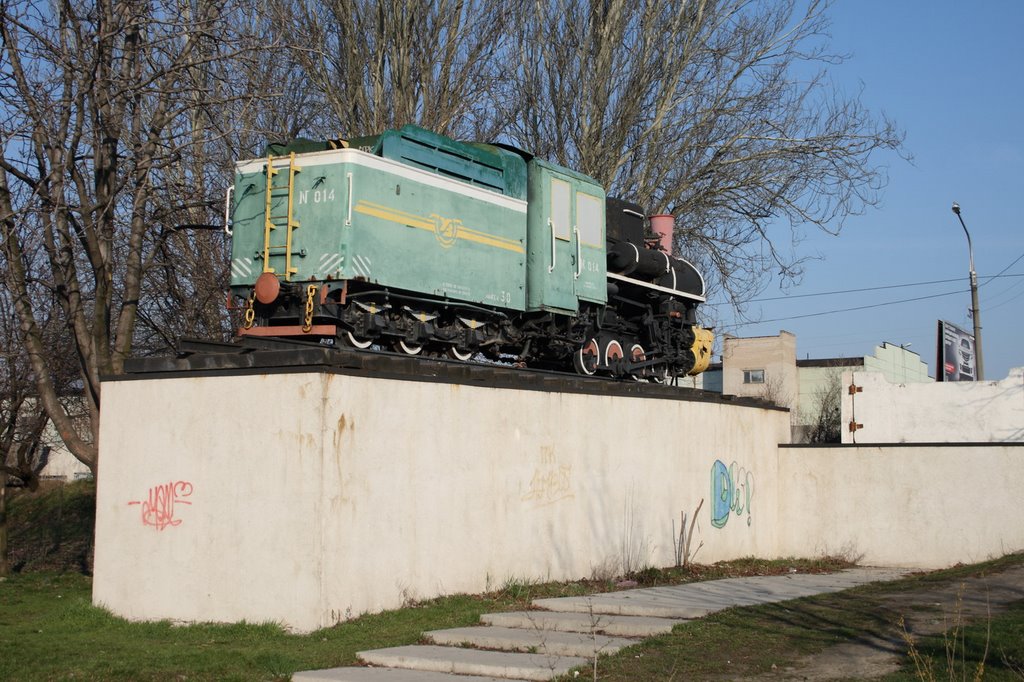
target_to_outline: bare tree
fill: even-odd
[[[791,248],[802,224],[838,231],[843,217],[872,204],[884,177],[872,162],[874,151],[900,148],[899,131],[835,90],[815,68],[840,61],[827,52],[825,4],[748,0],[516,0],[492,4],[481,0],[326,0],[260,0],[247,6],[191,0],[69,0],[55,6],[42,0],[0,0],[0,238],[8,286],[38,398],[71,452],[95,471],[101,376],[120,372],[128,355],[164,347],[181,334],[221,337],[230,331],[219,300],[226,277],[224,243],[211,232],[184,232],[177,226],[218,224],[218,200],[233,159],[258,155],[264,138],[304,134],[366,134],[412,122],[453,136],[507,141],[595,176],[613,192],[677,216],[677,240],[734,302],[741,305],[774,274],[796,278],[802,258]],[[48,360],[39,291],[50,292],[73,349],[88,419],[84,429],[62,404]]]
[[[820,383],[813,396],[807,437],[809,443],[841,443],[841,395],[842,391],[841,368],[831,368],[824,381]]]
[[[787,389],[785,382],[778,376],[773,374],[766,376],[756,396],[766,402],[779,407],[792,408],[793,396],[791,391]]]
[[[293,100],[309,96],[330,106],[332,121],[306,121],[314,134],[366,135],[411,122],[454,136],[508,142],[596,177],[616,194],[677,217],[677,244],[738,309],[775,276],[786,282],[799,277],[804,259],[796,247],[807,225],[838,233],[844,218],[874,204],[886,177],[876,160],[878,150],[901,151],[902,134],[885,116],[876,116],[828,82],[826,69],[844,58],[828,51],[827,1],[701,0],[517,0],[495,4],[472,0],[328,0],[266,0],[280,31],[301,69],[308,83],[285,96]],[[301,126],[280,131],[294,137]]]
[[[209,79],[211,68],[235,52],[232,3],[75,0],[58,4],[27,0],[0,3],[0,88],[3,104],[0,113],[0,234],[6,266],[4,276],[19,320],[24,349],[36,382],[36,396],[72,454],[96,472],[100,377],[120,372],[134,344],[146,274],[184,212],[201,208],[207,198],[195,193],[195,175],[184,182],[170,171],[184,157],[204,151],[197,147],[197,110],[233,98],[232,82]],[[82,394],[90,416],[83,429],[64,406],[48,360],[41,308],[32,288],[37,281],[54,294],[62,324],[72,338]]]
[[[25,354],[21,352],[21,333],[8,291],[0,291],[0,575],[5,575],[9,570],[7,536],[6,487],[11,480],[32,491],[37,488],[48,450],[57,445],[48,429],[49,419],[36,400],[36,384],[32,369]],[[74,369],[69,337],[57,317],[51,315],[42,320],[42,330],[48,354],[49,365],[63,402],[73,400]],[[44,298],[48,295],[44,291],[37,294]]]
[[[321,92],[310,85],[305,73],[280,42],[285,34],[272,13],[274,0],[257,0],[243,15],[233,15],[240,40],[253,47],[220,59],[210,54],[189,70],[187,84],[179,96],[192,100],[192,107],[172,123],[179,139],[191,141],[163,171],[163,184],[154,187],[157,205],[177,208],[154,237],[151,264],[145,273],[134,350],[138,354],[163,352],[183,336],[225,340],[232,334],[231,320],[225,308],[228,283],[229,241],[222,232],[224,188],[232,182],[234,161],[264,155],[267,143],[334,128],[326,123],[331,113]],[[209,52],[212,46],[203,42],[197,49]]]
[[[447,135],[489,140],[500,128],[499,111],[492,103],[512,33],[508,28],[521,16],[521,0],[490,2],[483,0],[435,0],[426,3],[415,0],[277,0],[278,20],[292,32],[291,50],[317,94],[328,102],[338,129],[333,133],[351,136],[371,134],[412,122]]]
[[[873,153],[901,149],[902,135],[886,117],[876,118],[854,97],[845,96],[830,84],[823,69],[843,59],[827,52],[827,1],[695,0],[534,0],[530,14],[520,24],[515,76],[520,94],[509,135],[517,144],[598,178],[615,194],[633,199],[652,210],[676,215],[676,241],[684,252],[701,265],[709,281],[739,307],[776,275],[785,280],[800,276],[802,258],[794,249],[804,225],[839,232],[844,217],[874,204],[885,177]]]

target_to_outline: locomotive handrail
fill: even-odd
[[[353,202],[352,198],[353,180],[353,175],[350,171],[347,175],[347,198],[348,204],[347,209],[347,217],[345,223],[346,226],[352,226],[352,212]]]
[[[554,271],[556,264],[556,249],[557,245],[554,226],[551,218],[548,218],[547,222],[551,233],[551,264],[548,270],[550,275]]]
[[[230,213],[231,199],[234,189],[234,185],[228,185],[226,192],[224,218],[224,231],[228,236],[232,236],[233,232],[230,227]]]
[[[578,279],[582,272],[582,247],[581,243],[580,232],[576,225],[572,228],[576,238],[577,259],[576,266],[575,278]]]

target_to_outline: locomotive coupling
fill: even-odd
[[[277,276],[270,272],[263,272],[257,279],[254,286],[254,293],[256,300],[265,305],[270,305],[278,298],[281,288],[281,283]]]

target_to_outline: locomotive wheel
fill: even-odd
[[[610,339],[604,346],[604,366],[605,370],[615,376],[624,375],[627,364],[623,358],[627,355],[623,350],[623,344],[614,339]]]
[[[597,369],[599,361],[599,347],[596,339],[590,339],[586,344],[574,353],[573,358],[574,367],[577,373],[583,375],[590,376],[594,375]]]
[[[642,346],[638,344],[633,344],[630,350],[631,363],[642,363],[646,361],[646,353]],[[638,371],[631,371],[630,375],[634,378],[638,380],[648,375],[650,369],[646,367]]]
[[[445,351],[445,353],[449,358],[465,362],[470,360],[475,353],[471,350],[461,350],[454,346],[448,346]]]
[[[404,340],[399,340],[395,345],[395,349],[405,354],[413,356],[418,355],[423,351],[423,344],[412,344],[408,343]]]
[[[618,365],[620,360],[624,357],[623,349],[619,341],[613,339],[608,341],[604,351],[604,363],[608,368],[613,369]]]
[[[345,332],[343,336],[343,342],[352,347],[359,349],[368,349],[373,343],[372,339],[361,340],[356,338],[351,332]]]

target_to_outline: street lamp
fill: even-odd
[[[952,205],[952,210],[958,218],[967,237],[970,261],[970,284],[972,300],[972,313],[975,343],[977,381],[984,380],[982,349],[980,314],[979,310],[977,277],[974,264],[972,243],[970,235],[962,218],[960,207],[955,201]]]

